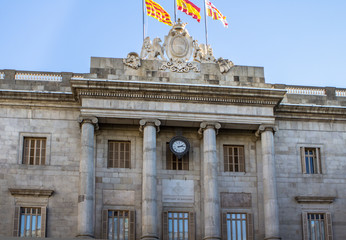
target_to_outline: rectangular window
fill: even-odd
[[[321,167],[320,148],[301,147],[301,151],[302,167],[303,173],[310,174],[322,174]]]
[[[179,158],[174,154],[171,151],[169,147],[169,143],[167,143],[166,146],[166,169],[169,170],[189,170],[189,153],[185,154],[183,157]]]
[[[244,146],[236,146],[224,145],[224,171],[227,172],[245,172],[245,167],[244,150]]]
[[[124,210],[104,210],[103,213],[103,237],[104,239],[115,240],[134,240],[135,238],[135,213],[134,211]]]
[[[108,162],[107,167],[110,168],[130,168],[130,142],[124,141],[109,141],[108,144]]]
[[[168,239],[171,240],[188,240],[188,233],[189,233],[188,229],[189,217],[187,212],[168,212]]]
[[[312,213],[308,213],[308,238],[314,240],[320,240],[325,239],[325,218],[324,214]]]
[[[24,137],[23,159],[22,163],[24,164],[33,165],[45,165],[46,159],[46,138],[28,137]]]
[[[166,240],[188,240],[195,239],[195,232],[194,217],[194,212],[174,211],[163,212],[163,239]]]
[[[331,214],[329,213],[310,213],[304,212],[302,216],[303,216],[303,240],[331,240],[333,239],[332,226]]]
[[[222,239],[231,240],[253,240],[253,231],[252,214],[250,213],[238,213],[226,212],[228,213],[223,213],[222,224]]]
[[[42,225],[41,208],[29,207],[21,207],[20,210],[20,217],[19,232],[19,236],[22,237],[42,237],[42,233],[41,228],[42,230]]]
[[[108,239],[121,239],[128,240],[129,238],[129,212],[127,211],[108,211]]]

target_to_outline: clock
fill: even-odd
[[[175,136],[177,137],[174,137],[170,140],[169,145],[170,149],[174,155],[175,154],[178,158],[180,158],[186,154],[189,151],[190,145],[188,141],[185,137],[179,136]]]

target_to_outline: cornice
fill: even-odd
[[[342,106],[331,106],[325,105],[327,106],[317,105],[309,105],[279,104],[275,109],[275,118],[281,120],[298,120],[302,119],[317,120],[346,120],[346,107]]]
[[[132,100],[134,99],[152,101],[188,102],[197,103],[230,104],[263,105],[275,106],[280,103],[287,91],[274,89],[241,87],[221,86],[198,85],[188,84],[174,84],[146,82],[141,82],[98,80],[80,80],[72,79],[71,84],[75,98],[78,100],[85,97],[90,98],[105,98],[128,99]]]
[[[9,188],[11,195],[16,196],[25,196],[42,197],[50,197],[54,192],[54,190],[36,189],[19,189]]]
[[[319,196],[296,196],[295,199],[298,203],[310,204],[313,203],[325,204],[329,204],[334,202],[336,197],[332,197],[328,196],[329,197]]]
[[[40,91],[28,91],[22,90],[18,91],[14,90],[0,90],[0,99],[18,100],[43,101],[53,101],[74,102],[75,100],[71,92],[60,92]]]

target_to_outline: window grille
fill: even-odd
[[[108,163],[107,167],[110,168],[130,168],[130,142],[124,141],[109,141],[108,144]]]
[[[244,147],[242,146],[236,146],[224,145],[224,171],[227,172],[245,172],[245,166],[244,151]]]
[[[24,137],[23,159],[23,164],[34,165],[45,165],[46,159],[46,138],[26,137]]]
[[[301,155],[302,169],[303,173],[310,174],[320,174],[322,173],[321,164],[320,152],[320,148],[313,148],[301,147]]]

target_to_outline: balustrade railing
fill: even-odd
[[[82,75],[73,75],[73,78],[76,79],[84,79],[84,76]]]
[[[57,74],[39,73],[35,73],[21,72],[17,72],[15,75],[15,80],[23,80],[42,81],[62,81],[62,76],[61,74]]]
[[[5,73],[4,72],[0,72],[0,79],[4,79],[5,77]]]
[[[346,97],[346,89],[338,89],[340,90],[335,90],[335,95],[338,97]]]
[[[296,87],[288,87],[287,85],[286,89],[288,94],[295,94],[312,95],[318,95],[322,96],[327,94],[326,93],[325,89],[321,88],[314,88]]]

